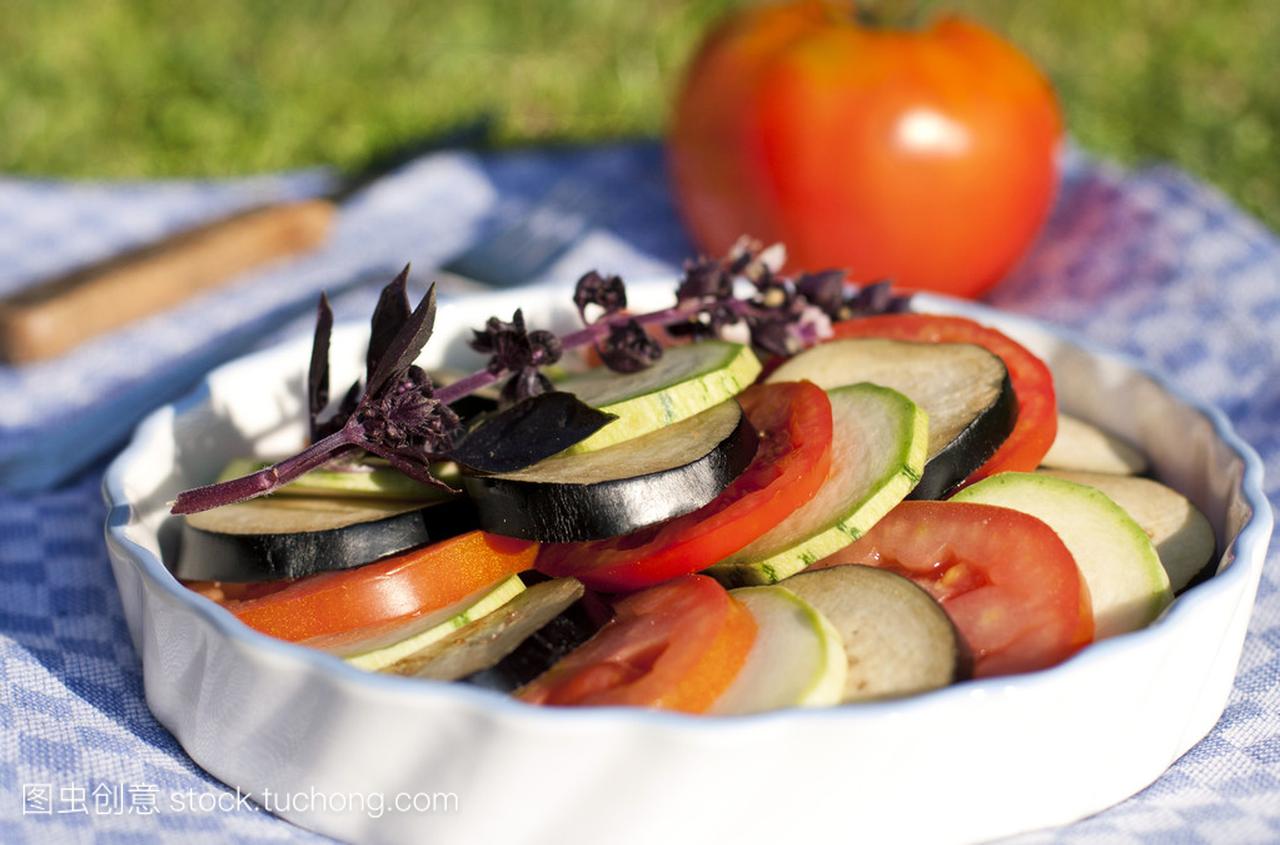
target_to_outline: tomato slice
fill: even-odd
[[[185,587],[217,603],[222,604],[258,598],[284,589],[294,582],[289,580],[247,582],[232,582],[191,580],[182,582]]]
[[[591,588],[607,591],[624,591],[642,588],[703,569],[741,549],[814,496],[825,479],[830,466],[832,429],[830,403],[825,392],[808,381],[751,386],[736,398],[761,438],[753,463],[714,500],[692,513],[619,537],[585,543],[543,544],[535,568],[554,576],[575,576]]]
[[[1014,429],[992,457],[966,479],[966,485],[1004,471],[1032,471],[1038,466],[1056,438],[1057,408],[1052,376],[1047,366],[1025,348],[1001,332],[963,317],[911,313],[895,315],[884,315],[843,321],[832,326],[835,338],[875,337],[922,342],[961,342],[982,346],[1001,358],[1009,373],[1010,381],[1018,402],[1018,416]]]
[[[914,501],[901,503],[855,543],[817,563],[815,567],[852,563],[876,566],[902,574],[929,591],[945,609],[970,648],[975,660],[974,675],[981,677],[1028,671],[1053,666],[1093,640],[1093,618],[1088,590],[1072,556],[1056,533],[1039,519],[1011,509],[972,503]]]
[[[730,685],[745,662],[756,636],[756,624],[750,613],[709,576],[687,575],[626,597],[615,605],[615,615],[595,636],[516,693],[525,702],[547,705],[627,705],[698,713],[706,711]]]
[[[323,573],[298,580],[269,595],[225,604],[240,620],[260,631],[285,640],[300,641],[409,619],[447,607],[508,576],[529,569],[537,553],[536,543],[473,531],[381,561],[346,570]]]

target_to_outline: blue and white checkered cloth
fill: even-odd
[[[23,368],[0,368],[0,486],[33,490],[62,479],[68,466],[91,463],[51,492],[0,494],[0,841],[80,842],[304,842],[325,841],[250,806],[233,809],[235,795],[199,771],[149,713],[103,544],[99,454],[124,440],[139,408],[153,406],[190,386],[206,368],[283,333],[309,331],[309,310],[319,289],[343,290],[334,303],[339,317],[366,317],[379,286],[405,261],[413,261],[420,290],[428,271],[567,180],[611,199],[586,238],[548,270],[547,277],[570,277],[591,266],[636,277],[671,271],[691,250],[668,196],[661,152],[655,144],[634,144],[592,149],[517,152],[487,156],[453,152],[430,155],[375,183],[344,206],[334,241],[321,253],[261,272],[81,348],[62,359]],[[1166,167],[1126,172],[1071,153],[1057,209],[1033,254],[991,298],[1001,307],[1057,322],[1146,361],[1224,409],[1266,461],[1271,501],[1280,507],[1280,240],[1213,191]],[[1272,554],[1264,574],[1233,696],[1218,727],[1145,792],[1118,807],[1067,828],[1024,838],[1029,842],[1280,842],[1280,555]],[[94,184],[0,180],[0,292],[246,205],[323,192],[332,182],[325,172],[211,183]],[[194,811],[163,811],[178,793]]]

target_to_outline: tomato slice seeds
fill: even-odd
[[[974,655],[974,675],[980,677],[1036,670],[1059,663],[1093,640],[1093,619],[1088,590],[1072,555],[1055,532],[1038,518],[1010,509],[973,503],[916,501],[901,503],[858,541],[813,565],[819,567],[847,564],[873,565],[899,573],[926,589],[943,606]]]

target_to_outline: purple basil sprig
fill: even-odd
[[[893,294],[887,281],[857,289],[849,284],[845,270],[830,270],[790,278],[780,274],[786,256],[779,246],[767,247],[744,237],[722,260],[703,258],[685,264],[684,273],[676,293],[680,301],[702,303],[702,307],[666,330],[673,335],[699,338],[719,336],[740,323],[744,323],[753,346],[772,355],[790,355],[829,336],[832,321],[908,310],[910,296]],[[754,294],[744,299],[734,296],[734,288],[740,280],[754,289]]]
[[[621,278],[617,275],[605,276],[594,270],[583,275],[576,284],[573,299],[584,325],[593,322],[587,319],[587,308],[594,305],[601,309],[601,317],[608,317],[625,309],[627,305],[625,286]]]
[[[625,312],[627,301],[625,285],[618,275],[604,276],[595,270],[581,276],[576,285],[573,299],[583,322],[589,327],[595,322],[601,325],[605,330],[602,336],[595,337],[595,348],[605,366],[614,371],[624,373],[638,372],[650,366],[662,356],[662,348],[635,318],[610,319]],[[595,321],[588,319],[587,311],[590,306],[596,306],[601,310]]]
[[[612,324],[606,337],[596,347],[603,363],[612,370],[622,373],[633,373],[647,368],[661,358],[663,351],[661,345],[654,340],[637,320],[631,319],[624,322]]]
[[[327,407],[329,400],[329,347],[333,316],[326,294],[322,293],[319,300],[317,318],[308,373],[308,406],[310,439],[315,440],[323,436],[320,432],[321,426],[318,420],[319,414]]]
[[[733,298],[733,273],[725,261],[702,256],[697,259],[684,261],[682,277],[676,288],[677,302],[685,302],[712,299],[721,300]]]
[[[796,289],[807,301],[821,310],[833,321],[865,316],[900,313],[908,310],[911,296],[894,294],[890,280],[883,280],[851,290],[846,283],[846,274],[840,270],[826,270],[820,272],[802,275],[795,281]]]
[[[339,429],[311,443],[298,454],[248,476],[180,493],[171,511],[176,514],[193,513],[267,494],[313,469],[360,449],[382,457],[400,472],[423,483],[451,490],[447,485],[432,476],[429,470],[430,459],[449,450],[458,429],[458,418],[448,406],[435,397],[431,378],[413,363],[432,333],[436,311],[435,288],[433,284],[417,308],[409,314],[388,341],[370,373],[366,389]],[[316,343],[328,348],[327,302],[321,304]],[[327,367],[314,369],[308,385],[327,384]],[[312,401],[321,394],[313,388]],[[318,353],[313,349],[313,364]]]
[[[502,401],[508,405],[553,390],[550,381],[540,371],[540,367],[558,362],[562,353],[561,339],[551,332],[543,330],[528,332],[521,309],[517,309],[510,323],[491,316],[483,330],[475,331],[469,345],[476,351],[490,356],[485,370],[496,378],[503,373],[511,374],[501,392]]]
[[[408,265],[382,290],[371,319],[371,333],[366,359],[366,377],[371,379],[378,364],[386,354],[393,340],[410,317],[412,312],[407,292],[407,283],[410,267]]]
[[[674,307],[646,314],[628,316],[625,285],[619,277],[588,273],[578,281],[573,300],[586,326],[561,337],[544,330],[529,331],[519,309],[509,322],[493,317],[472,337],[471,346],[489,357],[485,368],[437,390],[428,374],[413,364],[432,334],[436,309],[434,284],[416,309],[410,310],[406,289],[408,266],[384,289],[372,319],[365,388],[357,380],[327,420],[318,419],[329,401],[329,345],[333,316],[326,297],[320,299],[307,384],[311,444],[296,455],[248,476],[180,493],[172,512],[192,513],[270,493],[314,468],[366,452],[381,456],[402,473],[426,484],[451,489],[430,474],[430,461],[456,458],[482,465],[507,466],[539,460],[589,435],[609,420],[567,394],[557,393],[540,369],[559,360],[564,350],[594,345],[609,368],[632,373],[653,364],[663,351],[645,328],[659,325],[674,337],[708,338],[745,328],[753,345],[770,354],[787,355],[830,335],[830,321],[908,310],[909,297],[894,294],[887,281],[852,289],[843,271],[831,270],[789,278],[780,274],[785,255],[779,246],[767,248],[744,238],[722,259],[701,258],[685,263]],[[504,378],[503,399],[508,409],[490,418],[491,430],[473,429],[460,444],[461,424],[449,404]],[[752,292],[742,299],[734,294],[740,284]],[[594,321],[586,321],[591,306],[601,311]],[[508,441],[522,444],[516,451],[506,447]]]

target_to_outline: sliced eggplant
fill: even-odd
[[[336,635],[304,641],[304,645],[323,650],[341,657],[356,667],[372,671],[385,669],[421,651],[474,621],[498,610],[523,592],[526,588],[518,575],[513,575],[446,608],[394,624],[373,629],[360,629]]]
[[[706,571],[727,586],[774,583],[843,548],[868,530],[906,496],[921,478],[927,445],[927,422],[923,411],[900,393],[877,385],[861,384],[829,389],[833,426],[831,466],[826,480],[816,496],[739,552]]]
[[[241,582],[299,578],[320,572],[351,568],[471,529],[476,523],[470,503],[461,497],[423,507],[423,503],[367,498],[272,496],[231,504],[185,517],[182,545],[174,573],[179,579]]]
[[[466,677],[463,681],[481,687],[512,693],[531,682],[572,651],[585,643],[601,628],[603,623],[586,609],[588,597],[584,597],[523,641],[518,647],[494,666]]]
[[[464,476],[464,487],[474,500],[482,528],[493,533],[543,542],[575,542],[618,536],[695,510],[713,499],[752,462],[759,438],[734,399],[665,428],[609,448],[583,453],[563,453],[513,473]]]
[[[722,715],[740,715],[792,707],[829,706],[840,702],[846,684],[847,664],[840,634],[825,617],[793,592],[780,586],[763,586],[733,590],[731,595],[750,612],[757,626],[756,638],[743,666],[730,686],[710,708],[710,712]]]
[[[851,702],[908,695],[942,687],[967,675],[968,659],[961,640],[947,614],[929,594],[908,579],[886,570],[856,565],[844,565],[805,572],[788,579],[781,584],[809,603],[832,624],[841,636],[848,664],[842,702]]]
[[[1149,479],[1103,473],[1056,470],[1040,470],[1046,474],[1092,487],[1100,491],[1126,511],[1151,540],[1169,579],[1170,587],[1175,593],[1184,589],[1211,563],[1216,547],[1216,539],[1207,518],[1185,497],[1164,485]]]
[[[1042,466],[1055,469],[1125,475],[1137,475],[1147,471],[1147,459],[1132,446],[1120,439],[1090,424],[1069,415],[1059,413],[1056,437],[1049,451],[1042,460]]]
[[[455,631],[433,644],[387,667],[384,671],[394,674],[447,681],[460,679],[490,669],[505,659],[528,638],[555,620],[583,595],[583,586],[574,578],[559,578],[534,584],[497,610]]]
[[[1013,429],[1017,415],[1017,401],[1002,359],[980,346],[954,343],[920,343],[874,338],[836,340],[820,344],[788,360],[769,376],[768,382],[808,380],[826,389],[868,381],[900,392],[928,414],[929,439],[927,462],[922,477],[908,498],[940,499],[990,458]]]
[[[555,389],[572,393],[588,405],[617,416],[616,420],[569,449],[574,452],[586,452],[604,448],[656,431],[702,412],[731,398],[754,382],[762,367],[749,346],[721,341],[704,341],[698,343],[668,348],[660,359],[648,368],[629,374],[621,374],[601,367],[559,380]]]

